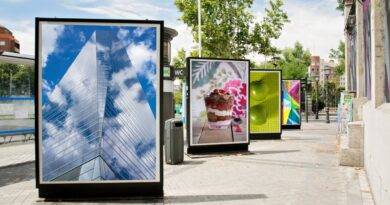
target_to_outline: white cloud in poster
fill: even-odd
[[[139,176],[140,178],[153,179],[156,177],[154,172],[156,165],[156,161],[155,146],[151,147],[142,152],[142,156],[135,154],[140,152],[138,145],[143,144],[147,144],[155,140],[156,132],[155,134],[156,126],[154,116],[145,98],[146,97],[140,83],[137,78],[134,67],[128,67],[112,75],[112,79],[109,83],[110,86],[118,92],[118,96],[115,98],[114,103],[115,108],[121,111],[115,118],[109,119],[110,118],[105,119],[108,124],[114,123],[118,123],[121,125],[118,129],[113,126],[108,126],[106,132],[107,136],[110,133],[132,133],[133,137],[127,138],[123,138],[124,143],[116,143],[111,147],[116,150],[128,150],[126,156],[122,156],[137,165],[130,169],[126,168],[133,176]],[[127,167],[126,162],[119,160],[118,162],[120,166]],[[130,81],[134,82],[130,84],[125,82],[130,80]],[[116,153],[112,153],[114,158]]]
[[[44,42],[42,48],[42,63],[43,67],[45,67],[49,56],[52,52],[54,52],[57,46],[57,40],[64,30],[64,26],[55,24],[54,24],[47,23],[42,25],[42,42]]]
[[[66,106],[67,103],[66,100],[65,96],[63,95],[61,87],[57,85],[54,89],[49,95],[48,93],[48,99],[52,102],[58,104],[60,106]]]
[[[145,76],[149,81],[149,82],[153,84],[156,89],[156,76],[153,72],[153,69],[152,69],[145,67],[148,62],[153,62],[155,65],[157,62],[157,55],[156,51],[153,50],[143,43],[139,44],[130,44],[127,49],[127,53],[130,59],[132,64],[132,68],[137,72],[135,73]]]
[[[125,29],[121,29],[123,28],[119,29],[119,30],[117,34],[118,39],[122,40],[126,38],[128,36],[129,32],[129,30]]]
[[[139,37],[144,34],[147,29],[147,27],[138,27],[133,31],[135,32],[133,32],[136,37]]]

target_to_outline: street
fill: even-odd
[[[303,123],[302,130],[290,131],[284,131],[282,141],[251,141],[249,153],[210,154],[206,155],[185,155],[185,164],[177,165],[164,165],[164,186],[165,196],[163,200],[158,199],[148,200],[131,200],[113,201],[113,204],[143,203],[158,204],[291,204],[327,204],[331,205],[338,204],[373,204],[364,169],[338,166],[337,123],[326,124],[322,121],[313,121],[308,124]],[[0,204],[59,204],[59,202],[45,202],[37,197],[37,192],[32,174],[34,170],[34,163],[30,163],[34,156],[33,143],[26,144],[4,145],[0,147],[0,155],[3,159],[8,157],[3,153],[13,150],[12,155],[14,155],[12,162],[5,160],[0,161]],[[96,204],[110,204],[108,201],[96,202]],[[67,202],[66,204],[72,204],[75,202]],[[94,203],[88,200],[89,204]]]

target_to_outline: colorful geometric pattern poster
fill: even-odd
[[[282,125],[300,125],[301,123],[300,106],[300,94],[301,96],[300,87],[301,87],[300,80],[283,80],[282,85],[283,83],[283,120]]]

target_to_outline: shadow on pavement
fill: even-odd
[[[178,203],[193,203],[210,202],[214,202],[233,201],[238,200],[242,201],[243,200],[260,199],[267,198],[267,196],[263,194],[235,194],[231,195],[194,195],[174,196],[168,196],[164,198],[164,203],[173,203],[171,204]]]
[[[27,181],[35,178],[35,163],[33,160],[32,162],[28,162],[20,164],[12,165],[4,167],[0,167],[0,187],[20,182],[25,181]]]
[[[270,151],[250,151],[250,153],[255,154],[259,154],[263,155],[268,154],[273,154],[286,153],[299,152],[302,150],[272,150]]]

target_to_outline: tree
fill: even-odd
[[[181,69],[186,67],[186,51],[183,49],[185,48],[181,48],[178,52],[176,56],[172,59],[172,64],[171,64],[174,68],[175,69]]]
[[[344,0],[337,0],[337,5],[336,9],[344,13]]]
[[[242,58],[248,54],[253,52],[268,55],[274,55],[278,50],[271,43],[272,39],[276,39],[280,37],[282,28],[289,20],[286,12],[282,11],[283,0],[269,0],[269,6],[265,11],[265,16],[261,22],[255,22],[253,14],[248,10],[253,4],[253,0],[226,0],[222,1],[216,0],[201,0],[202,17],[202,23],[201,27],[202,31],[202,56],[207,57]],[[198,42],[198,24],[197,1],[191,0],[175,0],[175,5],[182,14],[180,19],[191,28],[194,40]]]
[[[295,79],[301,79],[307,77],[307,72],[309,65],[310,67],[311,59],[311,54],[309,50],[308,49],[304,49],[301,43],[297,42],[296,42],[294,47],[292,48],[286,48],[282,51],[282,55],[281,58],[277,64],[282,69],[283,75],[284,78]]]
[[[34,93],[34,70],[30,67],[22,65],[12,64],[0,64],[0,96],[21,95],[30,95]]]
[[[345,71],[345,43],[342,41],[340,41],[337,49],[331,49],[330,52],[329,56],[330,58],[335,60],[339,62],[335,68],[335,75],[339,77],[343,75]]]

